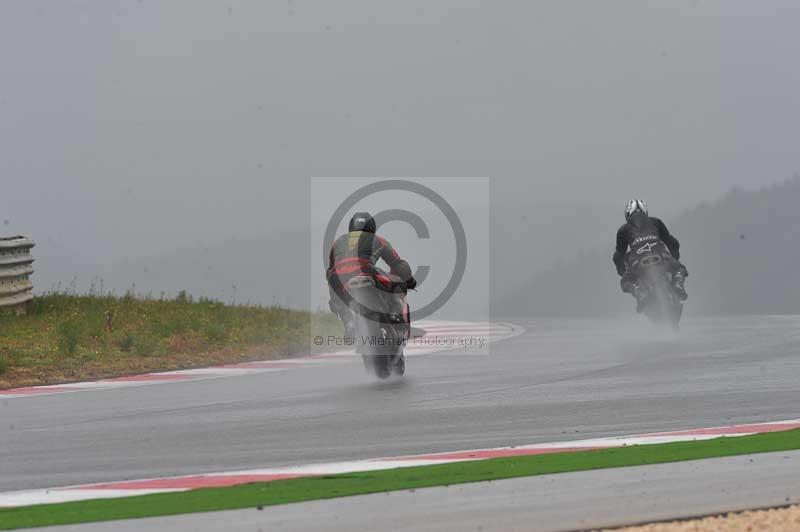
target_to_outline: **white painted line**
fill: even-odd
[[[292,466],[276,468],[221,472],[206,474],[115,482],[3,493],[0,493],[0,507],[13,507],[47,503],[125,497],[144,494],[177,492],[207,487],[269,481],[287,478],[328,475],[344,473],[377,471],[428,465],[483,460],[499,457],[532,455],[559,452],[574,452],[587,449],[614,448],[630,445],[647,445],[673,442],[706,440],[721,437],[736,437],[765,432],[773,432],[800,428],[800,419],[742,425],[638,435],[527,445],[521,446],[438,453],[411,456]]]

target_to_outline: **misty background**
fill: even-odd
[[[590,315],[631,311],[631,301],[620,293],[610,257],[623,206],[632,197],[643,197],[681,240],[690,275],[688,312],[800,312],[800,284],[789,243],[798,226],[798,161],[800,70],[796,65],[800,5],[789,1],[682,1],[530,2],[455,0],[395,2],[368,1],[178,2],[49,1],[17,0],[0,5],[0,234],[26,234],[37,240],[35,285],[39,291],[73,286],[80,291],[100,282],[107,291],[175,294],[178,290],[229,301],[316,307],[320,304],[313,276],[320,263],[310,252],[318,215],[312,211],[312,177],[489,177],[491,190],[484,202],[460,204],[459,215],[476,228],[489,219],[488,263],[471,254],[472,278],[462,286],[455,314],[486,308],[485,285],[494,315]],[[413,265],[447,262],[446,246],[415,246],[404,229],[392,223],[387,234]]]

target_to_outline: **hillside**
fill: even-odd
[[[682,258],[691,273],[686,287],[690,294],[687,312],[704,314],[787,314],[800,312],[800,248],[795,243],[795,235],[800,234],[800,177],[756,191],[733,190],[719,201],[701,205],[673,220],[664,219],[682,243]],[[625,313],[631,312],[632,300],[619,292],[618,280],[611,261],[616,226],[609,225],[607,244],[587,252],[533,277],[524,289],[502,301],[495,309],[496,315],[569,316],[586,316]]]
[[[311,257],[309,231],[299,228],[295,230],[184,247],[165,253],[156,253],[149,257],[116,262],[112,267],[98,273],[106,288],[122,294],[134,285],[136,292],[157,297],[163,292],[172,298],[180,289],[196,295],[225,301],[250,302],[269,305],[276,303],[294,308],[327,308],[327,290],[324,283],[324,266],[318,256]],[[588,247],[602,238],[604,222],[613,221],[616,211],[605,205],[590,204],[550,205],[519,202],[493,206],[464,207],[458,211],[467,233],[470,259],[460,288],[438,315],[462,319],[485,319],[488,313],[488,299],[515,292],[533,275],[542,271],[552,263],[555,257],[568,257],[577,249]],[[433,273],[411,298],[412,308],[419,308],[430,301],[442,290],[453,267],[454,249],[449,227],[436,226],[438,213],[420,210],[419,214],[434,227],[431,240],[421,240],[403,223],[390,224],[382,232],[413,266],[430,265]],[[323,227],[314,227],[314,238],[321,238]],[[572,209],[581,212],[581,217],[563,215]],[[553,221],[558,221],[558,232],[551,229]],[[488,254],[484,248],[487,241],[491,244]]]

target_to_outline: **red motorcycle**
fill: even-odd
[[[389,274],[381,273],[377,275],[356,275],[343,283],[349,299],[350,318],[348,332],[352,337],[357,353],[361,354],[367,371],[373,373],[380,379],[386,379],[393,375],[402,376],[405,372],[404,348],[410,335],[410,314],[407,299],[407,289],[404,282],[395,276]]]

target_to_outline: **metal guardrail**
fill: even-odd
[[[33,285],[30,277],[33,272],[32,264],[34,260],[31,254],[31,249],[35,245],[33,241],[26,237],[18,236],[7,238],[0,238],[0,310],[11,309],[21,310],[27,302],[33,299]]]

